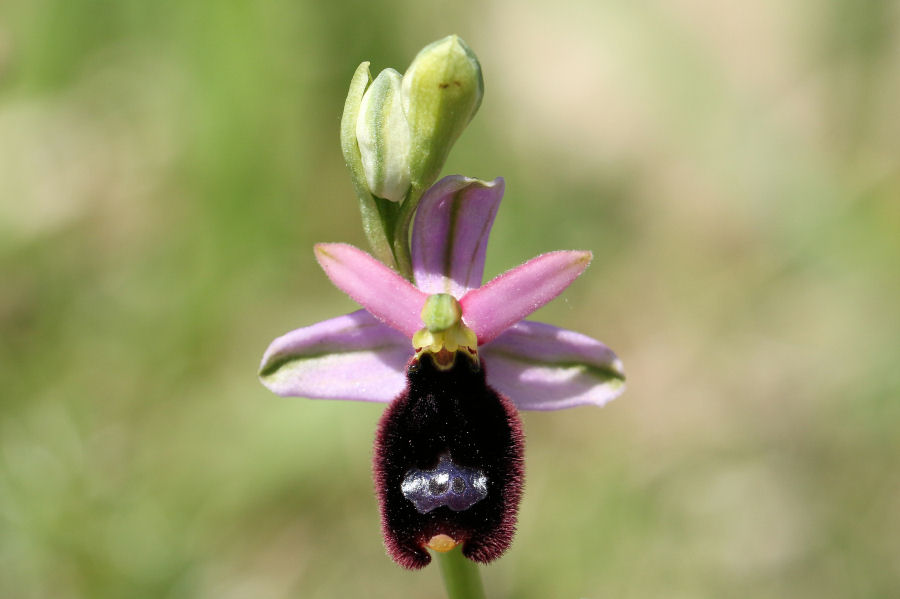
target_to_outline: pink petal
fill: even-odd
[[[321,266],[334,284],[381,321],[399,331],[411,339],[414,333],[423,327],[420,314],[427,296],[398,274],[368,254],[350,245],[337,243],[322,243],[315,246],[315,255]]]
[[[500,177],[489,183],[475,179],[456,175],[443,178],[428,190],[419,202],[412,235],[412,261],[417,287],[428,293],[449,293],[458,298],[481,285],[488,237],[504,190],[504,181]]]
[[[521,321],[481,349],[489,384],[508,397],[522,410],[554,410],[589,404],[601,406],[619,396],[625,389],[625,377],[621,361],[606,345],[585,335],[538,322]]]
[[[353,313],[328,320],[296,330],[274,340],[265,353],[260,368],[260,380],[269,389],[282,396],[388,402],[398,396],[404,390],[406,365],[413,353],[409,340],[393,329],[381,323],[363,309]]]
[[[483,286],[468,293],[460,300],[464,321],[476,333],[480,345],[490,342],[511,326],[524,318],[557,296],[583,272],[590,262],[592,253],[584,251],[558,251],[541,255],[497,277]]]

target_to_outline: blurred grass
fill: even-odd
[[[275,399],[255,381],[255,367],[268,341],[287,330],[354,308],[318,271],[310,251],[313,241],[364,242],[336,138],[345,87],[359,60],[403,69],[420,46],[452,31],[466,39],[482,59],[487,85],[483,109],[458,144],[445,172],[507,179],[507,194],[491,244],[487,270],[493,275],[543,250],[590,248],[597,258],[585,277],[538,317],[602,338],[624,357],[630,392],[605,409],[527,415],[528,478],[517,540],[508,554],[484,573],[491,597],[888,597],[900,593],[900,406],[900,277],[900,42],[896,1],[761,2],[738,7],[702,0],[667,3],[489,3],[141,2],[137,0],[16,0],[0,5],[0,593],[4,597],[441,597],[438,572],[404,573],[384,557],[369,472],[370,446],[380,406]]]

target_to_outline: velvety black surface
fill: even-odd
[[[376,438],[374,464],[376,487],[382,515],[382,526],[388,551],[395,561],[406,568],[421,568],[432,560],[424,546],[435,534],[445,534],[462,543],[464,556],[480,562],[487,562],[497,558],[508,548],[513,536],[523,480],[523,457],[524,443],[519,417],[513,404],[486,384],[484,368],[475,364],[466,356],[458,354],[451,370],[440,371],[427,353],[419,360],[413,359],[408,367],[407,388],[386,410],[381,420]],[[413,468],[428,470],[437,465],[442,454],[448,454],[455,464],[479,470],[487,476],[487,496],[464,511],[453,511],[444,505],[422,515],[402,493],[401,484],[405,475]]]

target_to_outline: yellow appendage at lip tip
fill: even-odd
[[[431,538],[426,545],[430,549],[442,553],[448,552],[457,546],[458,542],[453,539],[449,536],[444,534],[438,534]]]

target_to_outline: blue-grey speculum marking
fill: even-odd
[[[447,454],[442,454],[435,469],[429,470],[412,469],[407,472],[401,484],[401,491],[406,498],[413,503],[419,513],[426,513],[445,505],[454,511],[464,511],[487,496],[487,477],[478,469],[463,467],[454,463]]]

